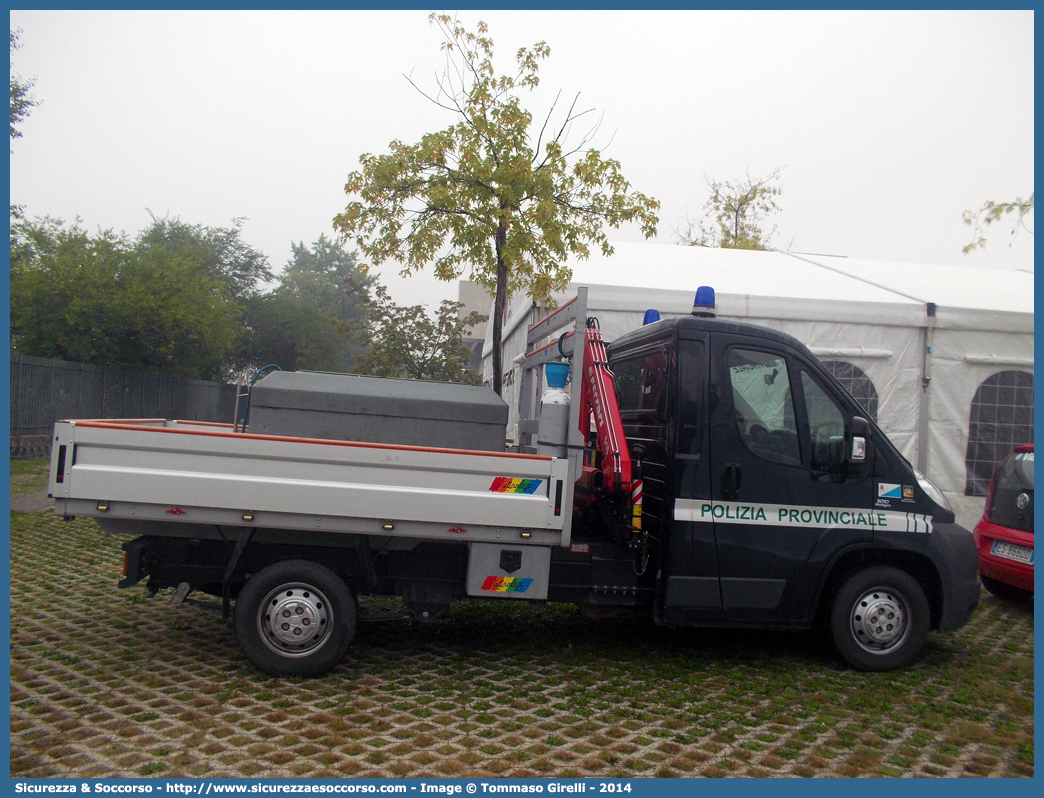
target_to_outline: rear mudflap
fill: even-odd
[[[124,579],[119,582],[119,588],[127,588],[136,584],[141,580],[149,576],[146,554],[148,549],[148,540],[144,536],[122,543],[121,548],[125,552],[124,569]]]

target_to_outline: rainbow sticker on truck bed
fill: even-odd
[[[494,480],[489,489],[491,492],[521,494],[532,494],[537,491],[543,480],[539,479],[509,478],[507,477],[499,477]]]
[[[509,577],[489,576],[484,581],[481,587],[481,591],[492,592],[524,593],[534,581],[532,578],[517,578]]]

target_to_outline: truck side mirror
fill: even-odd
[[[848,473],[853,476],[863,475],[869,472],[871,464],[870,425],[867,419],[856,416],[851,419],[849,436],[850,444],[848,452]]]

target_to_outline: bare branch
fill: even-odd
[[[556,107],[561,94],[561,90],[559,90],[547,114],[541,127],[534,150],[537,155],[542,151],[542,143],[544,133]]]
[[[588,143],[593,140],[599,129],[604,117],[604,113],[599,119],[597,123],[584,134],[578,144],[573,149],[563,153],[563,156],[568,158],[573,155],[585,150]],[[594,110],[593,108],[576,115],[573,119],[577,119],[581,116]]]

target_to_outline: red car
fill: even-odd
[[[1032,599],[1034,590],[1034,544],[1033,521],[1034,511],[1033,444],[1018,446],[999,464],[991,480],[983,516],[974,529],[974,535],[979,554],[980,575],[984,586],[996,596],[1011,599]]]

